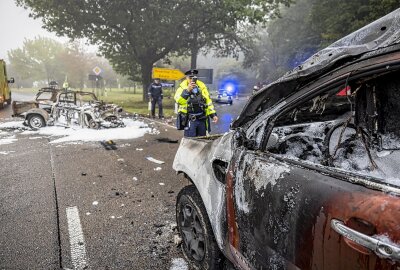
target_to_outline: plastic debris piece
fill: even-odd
[[[166,162],[159,160],[155,159],[152,157],[146,157],[146,159],[157,164],[163,164]]]
[[[167,138],[158,138],[156,139],[158,142],[169,143],[178,143],[178,140]]]

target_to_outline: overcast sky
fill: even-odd
[[[21,7],[17,7],[13,0],[0,0],[0,13],[1,11],[0,20],[0,59],[3,59],[7,57],[7,50],[14,49],[22,46],[25,38],[32,39],[37,35],[44,36],[52,38],[62,42],[66,42],[68,40],[65,38],[59,38],[54,34],[47,31],[42,28],[42,24],[40,20],[35,20],[29,17],[29,12]]]

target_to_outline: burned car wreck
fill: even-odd
[[[49,125],[54,125],[56,124],[69,126],[72,124],[95,129],[104,128],[123,127],[124,123],[120,119],[119,115],[123,109],[114,104],[108,104],[98,100],[96,96],[90,92],[77,91],[49,88],[43,88],[38,91],[34,101],[14,101],[12,105],[13,111],[13,116],[25,118],[24,124],[31,128],[36,129]]]
[[[340,40],[313,56],[302,65],[256,93],[249,101],[238,118],[232,125],[232,130],[224,135],[201,138],[183,138],[172,168],[184,175],[193,184],[182,189],[178,196],[176,208],[177,223],[183,241],[182,250],[187,260],[198,269],[220,269],[224,263],[240,269],[399,269],[400,264],[400,65],[400,9]]]

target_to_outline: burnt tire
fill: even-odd
[[[200,195],[194,185],[193,185],[182,188],[177,197],[176,210],[176,216],[178,229],[182,239],[182,250],[185,257],[189,264],[196,269],[221,269],[223,266],[223,257],[219,249],[205,208]]]
[[[44,116],[42,116],[38,114],[32,114],[27,117],[27,123],[29,127],[35,130],[40,128],[46,126],[46,123],[43,117]]]

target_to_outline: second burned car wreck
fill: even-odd
[[[240,269],[397,269],[400,265],[400,166],[400,9],[333,44],[308,60],[304,64],[274,83],[261,90],[250,100],[237,120],[233,123],[231,132],[219,137],[191,139],[184,138],[175,158],[174,169],[183,174],[194,184],[181,190],[177,203],[177,223],[183,239],[183,250],[187,259],[198,268],[218,269],[225,259]]]
[[[77,91],[49,88],[44,88],[39,90],[34,101],[14,101],[12,105],[13,109],[13,116],[21,116],[25,118],[24,124],[34,129],[40,128],[49,125],[59,124],[68,125],[74,124],[94,129],[104,128],[123,127],[124,123],[119,119],[119,114],[123,109],[114,104],[108,104],[98,100],[96,96],[90,92]]]

